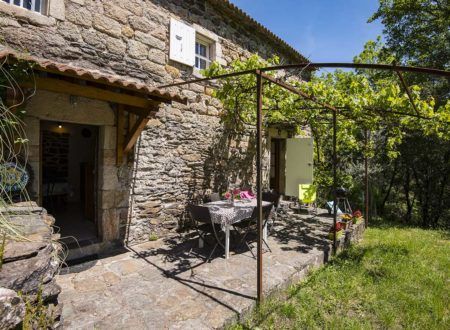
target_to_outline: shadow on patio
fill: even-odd
[[[255,304],[256,290],[256,261],[248,249],[232,247],[231,257],[227,261],[223,257],[223,250],[217,252],[211,262],[205,262],[209,252],[207,244],[204,249],[198,249],[196,237],[188,234],[131,247],[126,253],[71,267],[63,272],[58,278],[58,282],[63,288],[61,299],[64,305],[65,324],[67,328],[82,327],[109,328],[126,327],[177,328],[195,327],[196,329],[220,327],[226,322],[244,313]],[[282,287],[291,281],[305,275],[309,268],[323,263],[328,257],[327,230],[332,222],[331,218],[322,214],[315,216],[290,214],[279,219],[273,228],[268,240],[272,252],[264,252],[264,290],[268,292],[276,288]]]

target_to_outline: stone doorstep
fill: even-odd
[[[107,257],[112,254],[115,254],[120,248],[121,243],[117,240],[118,241],[114,241],[100,242],[91,244],[84,246],[77,247],[73,249],[69,249],[65,261],[69,263],[77,260],[78,259],[88,258],[91,256],[96,256]]]
[[[279,298],[285,297],[285,291],[291,286],[305,279],[310,273],[310,271],[317,267],[324,266],[329,259],[329,254],[332,250],[333,244],[330,243],[325,245],[324,251],[320,251],[318,255],[314,255],[307,261],[299,267],[295,269],[297,270],[281,283],[271,288],[264,290],[264,295],[266,299]],[[364,223],[361,223],[345,231],[347,233],[337,241],[337,248],[338,254],[345,249],[345,239],[348,234],[350,234],[350,242],[353,243],[358,241],[361,239],[365,229],[364,227]],[[238,321],[243,322],[251,316],[251,314],[256,307],[256,301],[253,301],[250,305],[244,308],[239,315],[235,315],[227,318],[220,329],[224,329]]]

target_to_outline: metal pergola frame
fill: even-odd
[[[187,85],[193,83],[207,82],[215,80],[234,77],[243,75],[252,74],[256,76],[256,111],[257,115],[256,128],[256,164],[257,176],[256,180],[257,190],[257,226],[258,230],[257,237],[257,298],[256,298],[258,305],[263,299],[263,257],[262,259],[263,231],[262,194],[262,153],[263,85],[263,81],[266,80],[315,103],[323,109],[326,109],[332,112],[333,150],[332,164],[333,166],[333,193],[334,197],[333,208],[333,254],[336,254],[337,244],[336,235],[337,211],[337,198],[336,194],[337,184],[337,152],[336,148],[337,142],[337,115],[340,109],[328,104],[320,102],[313,95],[309,95],[289,84],[266,74],[266,72],[297,69],[306,70],[313,70],[323,68],[336,68],[367,69],[388,71],[392,71],[396,72],[414,110],[415,114],[402,113],[377,109],[387,114],[391,113],[423,119],[427,120],[432,119],[420,115],[414,103],[409,89],[402,75],[402,72],[420,73],[424,74],[440,76],[450,78],[450,71],[429,68],[380,64],[344,63],[299,63],[267,67],[223,74],[211,77],[188,80],[160,86],[158,88],[166,88]],[[365,225],[368,226],[369,216],[369,189],[368,166],[368,157],[364,155],[364,168],[365,176],[364,180],[365,190],[364,194],[365,210]],[[365,144],[368,144],[369,133],[366,129],[364,135]],[[369,108],[365,110],[375,110]]]

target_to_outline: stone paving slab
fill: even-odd
[[[62,288],[59,300],[63,303],[64,328],[69,329],[211,329],[223,327],[227,323],[254,307],[256,292],[256,261],[248,249],[236,248],[228,261],[218,254],[208,263],[204,262],[209,253],[208,246],[203,249],[196,249],[197,240],[187,237],[176,237],[131,247],[126,253],[66,268],[56,279]],[[333,220],[325,215],[312,218],[307,215],[292,215],[277,222],[268,240],[272,252],[264,252],[264,289],[267,293],[287,285],[292,281],[304,277],[310,267],[322,264],[328,259],[329,241],[325,238]]]

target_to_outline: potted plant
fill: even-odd
[[[333,226],[331,227],[329,232],[328,234],[328,238],[331,240],[335,239],[334,238],[334,232],[336,232],[336,238],[337,240],[341,238],[343,234],[344,230],[343,231],[343,226],[341,222],[337,222],[335,227],[333,229]]]
[[[341,225],[344,230],[347,229],[347,228],[351,222],[352,218],[352,215],[346,213],[341,216]]]
[[[353,224],[357,224],[361,223],[364,219],[360,210],[355,210],[357,211],[354,211],[352,215],[352,219],[351,219]]]

